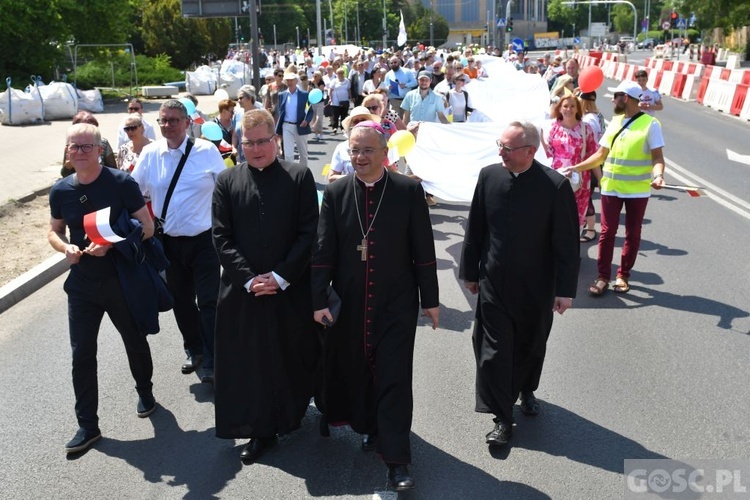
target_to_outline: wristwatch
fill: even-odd
[[[653,179],[656,180],[658,178],[662,178],[663,180],[663,174],[656,174]]]

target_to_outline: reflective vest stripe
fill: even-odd
[[[628,167],[652,167],[652,162],[650,158],[646,160],[629,160],[617,158],[607,158],[606,162],[612,165],[616,165]]]
[[[651,179],[651,174],[649,173],[638,175],[629,175],[621,173],[617,174],[607,171],[603,172],[603,177],[615,180],[630,181],[641,181],[645,180],[650,181]]]

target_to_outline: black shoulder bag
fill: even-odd
[[[634,115],[622,126],[618,132],[614,135],[610,145],[611,150],[614,145],[614,143],[618,136],[633,122],[638,118],[644,114],[642,111],[640,111]]]
[[[168,188],[160,216],[154,219],[154,236],[161,240],[163,236],[165,220],[170,200],[174,191],[176,184],[193,145],[193,139],[188,139],[186,146],[185,152],[182,156]]]

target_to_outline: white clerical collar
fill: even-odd
[[[383,179],[383,177],[385,174],[385,169],[383,169],[383,170],[380,177],[375,181],[371,183],[366,182],[362,179],[355,173],[356,178],[362,182],[363,183],[368,187],[372,187],[378,182]]]
[[[509,170],[509,172],[514,178],[518,178],[521,175],[528,171],[531,167],[531,165],[528,166],[530,167],[528,167],[522,171],[517,173],[511,172]]]

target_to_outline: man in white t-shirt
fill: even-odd
[[[637,70],[634,75],[637,83],[641,87],[642,91],[640,99],[639,108],[643,112],[653,116],[655,111],[659,111],[663,109],[663,105],[661,95],[657,90],[654,90],[647,87],[648,73],[644,70]]]

